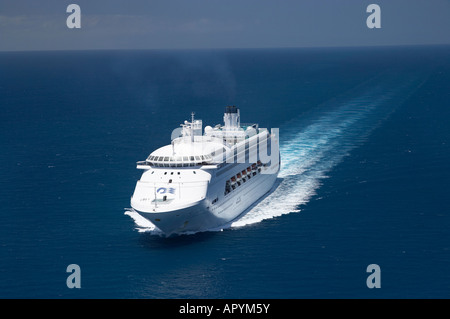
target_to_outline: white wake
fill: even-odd
[[[291,213],[300,212],[301,206],[307,203],[316,192],[329,172],[349,154],[351,150],[360,145],[366,140],[370,133],[413,93],[423,82],[417,77],[407,77],[399,80],[394,74],[383,80],[383,85],[375,83],[381,79],[373,79],[333,100],[327,102],[320,106],[319,110],[303,119],[295,119],[280,129],[280,139],[281,169],[279,175],[281,181],[276,189],[239,219],[231,223],[230,227],[239,227],[260,222],[264,220]]]

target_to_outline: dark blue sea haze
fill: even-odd
[[[406,47],[242,50],[0,52],[0,298],[450,298],[450,205],[447,197],[450,184],[450,48],[446,46]],[[143,231],[125,211],[141,172],[135,168],[136,161],[145,159],[151,151],[169,143],[172,130],[189,117],[192,111],[208,125],[221,124],[224,105],[240,106],[242,122],[257,122],[262,127],[279,127],[282,162],[278,189],[234,224],[222,230],[164,238],[150,231]],[[77,263],[81,269],[81,289],[68,289],[66,266]],[[369,289],[366,284],[368,264],[378,264],[381,269],[381,288]]]

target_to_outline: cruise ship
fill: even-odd
[[[226,106],[223,119],[224,125],[219,124],[214,127],[208,126],[203,129],[201,120],[194,118],[194,113],[191,114],[191,121],[186,121],[172,133],[172,142],[152,152],[145,161],[137,161],[137,168],[144,170],[131,198],[131,205],[134,210],[153,224],[167,236],[179,234],[217,229],[233,221],[246,211],[249,207],[269,192],[275,183],[280,167],[280,160],[278,130],[273,128],[270,133],[266,128],[259,128],[258,124],[240,124],[240,110],[235,106]]]

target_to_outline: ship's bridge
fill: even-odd
[[[195,136],[194,142],[192,142],[190,137],[180,137],[173,140],[171,144],[161,147],[150,154],[146,161],[148,165],[156,167],[182,167],[202,165],[207,165],[215,162],[215,158],[229,151],[229,148],[223,144],[222,140],[213,137],[201,136]]]

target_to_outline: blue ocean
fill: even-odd
[[[276,299],[325,298],[450,298],[450,290],[450,46],[405,46],[398,47],[196,50],[1,52],[0,60],[0,298],[193,298],[272,298]],[[254,122],[265,128],[279,128],[282,165],[275,190],[237,220],[221,229],[187,235],[164,237],[129,212],[131,195],[142,171],[136,169],[136,162],[144,159],[156,148],[169,144],[171,132],[193,113],[207,125],[221,124],[225,105],[237,105],[240,109],[242,122]],[[78,264],[81,288],[69,288],[67,266]],[[377,264],[380,287],[369,288],[367,266]]]

